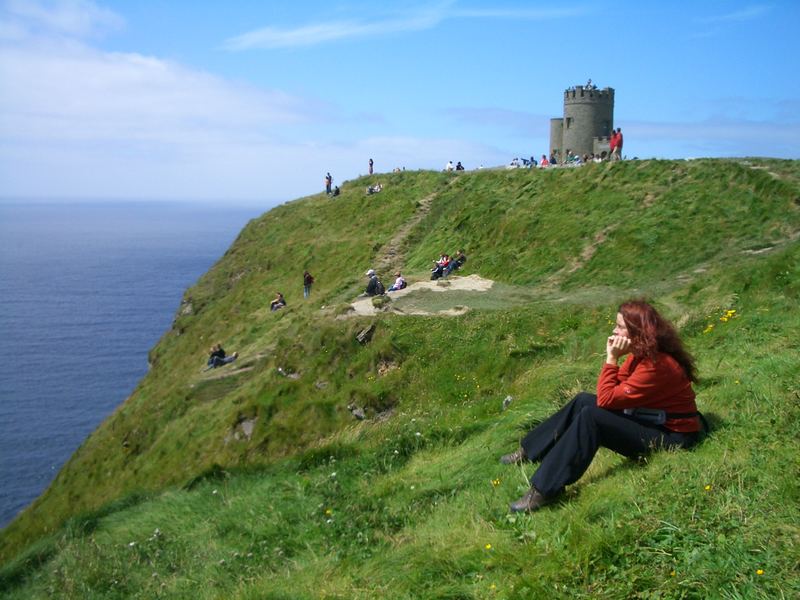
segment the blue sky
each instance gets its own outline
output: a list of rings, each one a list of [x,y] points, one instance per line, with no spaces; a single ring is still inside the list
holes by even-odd
[[[800,2],[713,0],[702,2],[630,1],[554,2],[474,0],[431,2],[203,2],[173,1],[5,0],[0,3],[0,197],[206,199],[273,204],[320,190],[326,170],[340,183],[364,173],[370,156],[380,172],[396,167],[441,169],[448,160],[461,161],[468,167],[503,165],[515,157],[547,152],[549,118],[561,116],[563,89],[587,81],[616,89],[615,124],[623,128],[629,157],[768,156],[800,159],[800,79],[798,73]]]

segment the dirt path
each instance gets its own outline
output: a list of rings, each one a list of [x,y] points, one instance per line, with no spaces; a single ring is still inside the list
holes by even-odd
[[[418,201],[419,205],[415,213],[401,226],[397,230],[394,235],[378,252],[374,268],[378,273],[393,272],[401,268],[404,262],[404,256],[401,251],[401,247],[411,232],[430,212],[432,201],[440,192],[435,191]],[[459,180],[456,176],[447,183],[448,187]]]

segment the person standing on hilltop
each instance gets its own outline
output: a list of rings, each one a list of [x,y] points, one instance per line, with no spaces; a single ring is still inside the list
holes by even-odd
[[[314,281],[314,277],[306,270],[303,275],[304,291],[304,298],[308,298],[310,295],[311,288]]]
[[[616,317],[616,326],[606,342],[606,359],[599,374],[595,394],[581,392],[559,411],[533,429],[522,439],[518,450],[501,458],[502,464],[513,464],[525,461],[542,461],[532,478],[529,492],[509,506],[512,512],[534,511],[556,500],[568,485],[578,480],[588,468],[599,447],[606,447],[623,456],[635,458],[657,449],[689,448],[698,442],[701,434],[701,415],[697,410],[692,383],[697,381],[694,359],[684,348],[673,326],[660,315],[653,306],[641,299],[622,303]],[[620,367],[619,359],[626,356]]]
[[[614,150],[614,156],[617,161],[622,159],[623,141],[623,136],[621,130],[621,128],[617,128],[616,133],[616,144]]]
[[[616,156],[617,136],[616,131],[612,128],[609,140],[609,160],[613,161],[616,160]]]
[[[326,192],[329,196],[330,195],[332,190],[332,183],[333,179],[330,173],[328,172],[325,177],[324,181],[325,181]]]
[[[372,158],[370,158],[368,164],[368,169],[369,175],[372,175],[373,173],[373,167],[374,163]]]

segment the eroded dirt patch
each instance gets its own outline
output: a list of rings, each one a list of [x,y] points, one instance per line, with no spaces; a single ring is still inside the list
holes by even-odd
[[[442,279],[434,281],[423,281],[411,283],[408,287],[403,290],[389,293],[389,297],[394,301],[415,291],[426,290],[441,293],[460,291],[488,292],[494,284],[493,280],[483,278],[475,274],[464,277],[454,276],[447,279]],[[432,312],[416,309],[412,311],[400,311],[393,309],[391,302],[386,309],[377,309],[373,306],[371,296],[358,299],[351,304],[353,310],[344,316],[371,316],[383,312],[393,312],[401,314],[426,315],[434,314],[448,316],[460,315],[467,311],[468,307],[460,306]]]

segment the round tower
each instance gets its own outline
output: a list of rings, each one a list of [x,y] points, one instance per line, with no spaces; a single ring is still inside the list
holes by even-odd
[[[590,154],[594,151],[594,138],[608,136],[613,127],[614,89],[609,87],[602,89],[597,89],[593,87],[576,86],[564,92],[563,147],[564,153],[568,150],[577,155]]]

